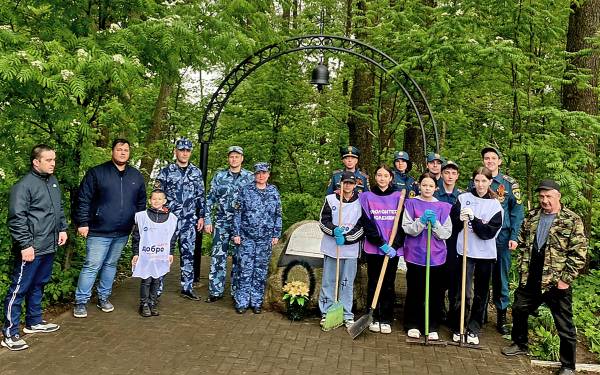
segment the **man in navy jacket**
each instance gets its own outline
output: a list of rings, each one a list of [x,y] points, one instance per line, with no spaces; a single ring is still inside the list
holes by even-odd
[[[133,227],[135,213],[145,209],[146,196],[145,183],[140,172],[127,164],[130,156],[130,143],[124,139],[116,139],[112,145],[112,160],[91,168],[84,177],[79,188],[78,203],[75,219],[79,235],[86,237],[86,258],[79,277],[75,297],[74,317],[87,318],[86,305],[90,298],[96,276],[100,273],[97,289],[98,295],[98,308],[107,313],[113,311],[114,307],[109,300],[119,258]]]

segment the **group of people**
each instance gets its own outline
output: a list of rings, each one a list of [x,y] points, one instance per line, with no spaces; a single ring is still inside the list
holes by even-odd
[[[405,150],[394,153],[393,168],[381,163],[375,171],[375,185],[371,188],[367,175],[358,168],[360,151],[350,145],[340,150],[344,168],[333,173],[320,216],[324,261],[319,303],[323,323],[336,295],[343,306],[344,324],[353,325],[353,286],[359,257],[364,256],[367,265],[369,302],[373,300],[385,256],[388,264],[369,331],[389,334],[393,330],[396,268],[406,267],[407,291],[403,324],[408,337],[419,338],[428,324],[428,340],[439,340],[438,328],[444,318],[453,332],[453,341],[459,340],[463,255],[466,251],[466,342],[478,346],[481,327],[485,323],[491,281],[499,333],[508,334],[506,315],[509,304],[508,276],[512,251],[518,249],[520,280],[512,308],[512,345],[502,350],[505,355],[527,354],[527,318],[543,302],[551,309],[560,338],[561,375],[574,373],[576,336],[573,323],[570,286],[586,263],[587,242],[580,217],[561,205],[560,185],[552,180],[542,180],[536,190],[541,207],[530,211],[525,221],[518,183],[500,170],[502,154],[491,146],[481,151],[483,165],[474,170],[465,193],[456,186],[460,170],[458,164],[431,152],[427,157],[427,171],[414,180],[409,174],[413,163]],[[113,141],[111,160],[89,169],[80,184],[73,221],[79,235],[86,238],[86,254],[75,294],[74,317],[85,318],[93,286],[97,282],[97,307],[107,313],[115,310],[110,299],[118,261],[131,234],[133,254],[131,261],[133,276],[141,278],[139,312],[143,317],[158,316],[158,300],[164,286],[163,276],[169,271],[177,241],[179,245],[181,270],[180,296],[200,300],[193,288],[195,243],[198,230],[213,235],[207,303],[224,298],[228,256],[236,246],[231,269],[231,294],[239,315],[250,309],[257,314],[261,313],[271,250],[281,237],[282,223],[281,201],[278,190],[268,182],[270,175],[268,163],[256,163],[253,173],[242,168],[244,153],[240,146],[231,146],[227,151],[228,167],[215,173],[206,198],[202,171],[189,161],[193,144],[183,137],[176,142],[174,152],[175,161],[159,171],[146,208],[146,184],[140,171],[129,165],[130,143],[123,138]],[[42,320],[41,302],[44,286],[50,279],[54,254],[67,240],[67,226],[60,187],[54,174],[56,155],[52,148],[41,143],[31,150],[31,171],[14,185],[10,192],[8,225],[13,241],[14,266],[4,303],[5,315],[1,345],[15,351],[29,347],[19,334],[22,303],[27,302],[24,333],[55,332],[60,326]],[[425,323],[425,276],[429,267],[429,320]],[[447,291],[449,306],[444,306]]]
[[[141,278],[139,314],[144,317],[158,316],[158,301],[164,287],[164,275],[169,272],[176,244],[179,243],[181,272],[180,293],[182,297],[196,301],[201,299],[193,289],[196,233],[202,230],[213,235],[212,257],[209,278],[209,294],[205,301],[212,304],[224,295],[227,258],[231,247],[236,246],[231,275],[231,292],[237,312],[241,314],[250,308],[257,314],[261,313],[271,249],[280,239],[282,228],[281,202],[278,190],[268,182],[270,175],[270,165],[263,162],[254,165],[254,173],[242,168],[244,150],[238,146],[228,148],[228,167],[215,173],[206,198],[202,171],[189,161],[193,145],[189,139],[181,138],[175,142],[174,155],[175,161],[160,170],[147,200],[146,183],[140,171],[129,165],[130,143],[125,139],[116,139],[112,145],[111,160],[89,169],[80,184],[73,222],[79,235],[86,239],[86,255],[77,283],[73,313],[75,318],[86,318],[93,287],[97,283],[97,308],[109,314],[115,308],[110,299],[118,262],[131,234],[132,241],[132,276]],[[27,349],[28,345],[20,336],[20,320],[23,302],[26,302],[24,333],[44,333],[58,331],[59,325],[42,320],[41,305],[44,287],[51,277],[53,260],[58,247],[67,243],[67,224],[60,187],[54,173],[57,155],[51,147],[39,143],[31,152],[31,171],[12,187],[10,194],[8,224],[13,241],[14,266],[11,273],[11,282],[4,301],[4,320],[2,346],[14,351]]]
[[[354,324],[353,303],[353,287],[359,257],[367,263],[367,304],[373,300],[386,256],[387,264],[369,331],[390,334],[394,318],[395,284],[396,271],[399,264],[406,264],[406,298],[404,306],[404,330],[409,338],[420,339],[428,326],[428,340],[439,340],[438,328],[444,320],[452,332],[452,342],[463,340],[470,345],[479,345],[481,329],[487,319],[490,282],[497,316],[496,329],[503,335],[512,334],[513,344],[501,350],[507,356],[527,354],[528,332],[527,319],[543,302],[551,309],[560,339],[560,375],[575,373],[576,334],[572,316],[571,284],[586,264],[587,244],[581,217],[561,205],[560,185],[551,179],[542,180],[536,190],[540,207],[530,211],[525,219],[518,183],[513,178],[501,172],[502,154],[495,147],[486,147],[481,151],[482,165],[473,171],[467,190],[463,192],[456,185],[460,170],[458,164],[435,153],[427,155],[427,170],[415,181],[409,174],[413,165],[406,151],[394,152],[393,169],[383,163],[375,171],[375,186],[369,187],[367,175],[358,168],[360,153],[355,146],[340,149],[344,168],[334,172],[320,215],[320,228],[325,233],[320,247],[324,257],[323,280],[319,297],[319,306],[322,316],[321,325],[325,327],[329,310],[337,301],[343,305],[343,321],[347,328]],[[512,308],[512,333],[507,324],[507,310],[509,306],[509,274],[513,250],[517,251],[520,280]],[[462,304],[466,312],[462,325],[460,312]],[[461,296],[463,277],[466,296]],[[429,310],[427,323],[425,319],[426,302]],[[459,331],[464,323],[466,333]],[[446,292],[449,304],[445,306]]]

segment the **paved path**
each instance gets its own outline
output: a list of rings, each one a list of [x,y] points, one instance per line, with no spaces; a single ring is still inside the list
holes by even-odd
[[[10,352],[6,349],[0,350],[0,374],[196,374],[200,373],[223,374],[371,374],[529,374],[534,373],[527,357],[507,358],[500,354],[500,347],[507,343],[489,328],[485,330],[481,340],[488,346],[485,350],[471,350],[454,347],[427,347],[407,344],[399,322],[395,322],[391,335],[366,333],[353,342],[343,328],[327,333],[321,331],[316,318],[303,322],[291,322],[279,313],[271,312],[255,315],[250,311],[243,315],[236,314],[229,298],[210,304],[186,300],[178,296],[178,271],[169,273],[165,293],[161,299],[160,317],[143,318],[137,314],[139,279],[128,279],[115,289],[112,301],[117,309],[111,313],[103,313],[93,305],[88,306],[89,316],[85,319],[76,319],[68,311],[53,320],[63,326],[57,333],[24,335],[31,348],[22,352]],[[204,258],[202,275],[207,275],[208,260]],[[199,289],[203,297],[207,296],[206,285]],[[537,374],[550,374],[549,370],[535,370]]]

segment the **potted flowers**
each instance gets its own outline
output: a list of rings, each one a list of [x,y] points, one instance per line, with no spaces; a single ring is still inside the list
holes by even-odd
[[[285,293],[282,300],[286,301],[287,313],[287,318],[293,321],[304,319],[309,296],[309,287],[305,282],[299,281],[290,281],[284,285],[283,290]]]

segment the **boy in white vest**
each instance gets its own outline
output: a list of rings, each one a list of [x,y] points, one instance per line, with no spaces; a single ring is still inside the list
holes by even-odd
[[[322,315],[321,326],[325,321],[325,315],[330,306],[335,303],[336,257],[337,248],[339,248],[340,268],[340,281],[338,297],[343,306],[344,324],[348,327],[354,324],[354,316],[352,312],[353,298],[353,287],[357,269],[357,260],[360,248],[360,242],[364,236],[363,226],[358,222],[363,212],[357,195],[354,191],[357,181],[356,176],[351,172],[346,171],[342,173],[341,184],[341,193],[343,197],[342,214],[342,223],[339,222],[340,194],[327,194],[320,216],[320,228],[325,234],[321,242],[321,252],[324,254],[322,284],[319,297],[319,307]]]
[[[158,289],[161,277],[168,273],[173,260],[173,254],[177,237],[177,217],[166,208],[166,195],[164,191],[157,189],[152,191],[149,201],[151,206],[146,210],[135,213],[135,223],[132,233],[132,248],[133,256],[132,261],[133,277],[141,277],[139,314],[144,317],[158,316]]]

